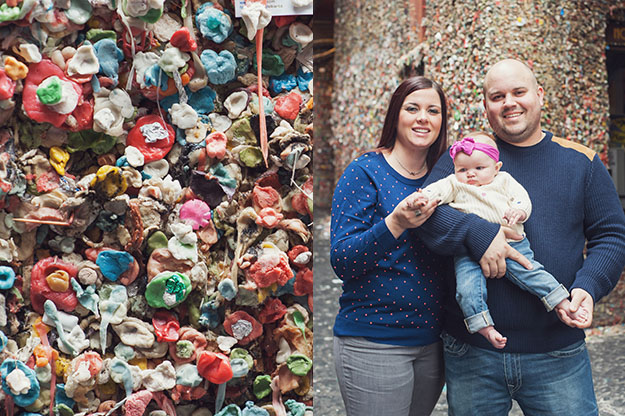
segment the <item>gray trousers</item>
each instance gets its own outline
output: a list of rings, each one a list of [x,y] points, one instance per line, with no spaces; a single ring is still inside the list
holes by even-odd
[[[444,367],[441,341],[425,346],[410,347],[390,345],[371,342],[361,337],[334,337],[334,354],[335,366],[342,397],[345,404],[346,416],[413,416],[430,415],[441,393],[444,383]]]

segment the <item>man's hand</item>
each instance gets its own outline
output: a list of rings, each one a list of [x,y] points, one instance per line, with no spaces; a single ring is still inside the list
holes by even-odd
[[[583,329],[588,327],[592,324],[594,303],[592,296],[587,292],[580,288],[576,288],[571,291],[571,300],[569,310],[557,310],[558,318],[564,323],[569,326]],[[580,319],[582,317],[585,319]]]
[[[479,262],[483,273],[486,278],[500,278],[504,276],[506,271],[506,258],[516,261],[530,271],[533,267],[530,261],[507,243],[506,238],[515,239],[523,238],[512,230],[502,226]]]

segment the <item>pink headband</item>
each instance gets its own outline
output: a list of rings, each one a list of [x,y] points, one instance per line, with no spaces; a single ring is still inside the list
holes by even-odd
[[[452,159],[454,159],[458,152],[462,152],[470,156],[475,149],[481,151],[491,158],[497,163],[499,159],[499,151],[494,147],[490,145],[483,143],[477,142],[471,137],[464,137],[462,140],[457,142],[452,145],[449,152]]]

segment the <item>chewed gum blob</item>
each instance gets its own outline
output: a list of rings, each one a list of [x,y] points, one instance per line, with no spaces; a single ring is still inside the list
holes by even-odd
[[[184,301],[191,291],[191,283],[188,277],[181,273],[165,271],[159,274],[152,279],[147,285],[145,293],[145,297],[149,305],[156,308],[165,308],[170,309],[178,305]]]
[[[232,33],[233,29],[232,21],[228,15],[212,6],[212,3],[208,2],[203,4],[197,11],[195,17],[196,23],[202,35],[216,43],[221,43]]]
[[[40,391],[40,387],[35,371],[30,368],[20,361],[13,359],[5,359],[0,366],[0,373],[2,380],[2,388],[6,394],[10,395],[18,406],[25,407],[34,403],[39,396]]]
[[[15,282],[16,278],[15,271],[11,267],[5,266],[0,266],[0,290],[6,290],[12,288]]]
[[[203,51],[200,57],[202,63],[207,73],[209,80],[212,84],[219,85],[225,84],[234,79],[235,78],[236,62],[234,56],[228,50],[224,50],[218,53],[212,50],[208,49]]]

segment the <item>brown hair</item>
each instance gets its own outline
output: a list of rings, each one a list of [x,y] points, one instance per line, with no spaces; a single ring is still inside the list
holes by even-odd
[[[495,138],[491,133],[484,131],[470,131],[470,132],[462,134],[459,139],[460,140],[461,140],[466,137],[468,137],[481,136],[486,137],[492,141],[492,143],[488,143],[486,144],[491,144],[493,147],[498,148],[496,139]]]
[[[415,76],[405,80],[400,84],[392,95],[386,115],[381,136],[376,149],[393,149],[396,140],[398,119],[401,108],[406,97],[413,92],[422,89],[433,89],[438,93],[441,103],[441,114],[442,120],[440,132],[436,140],[430,147],[426,156],[426,160],[429,172],[431,170],[438,159],[445,151],[447,147],[447,103],[445,95],[439,84],[423,76]]]

